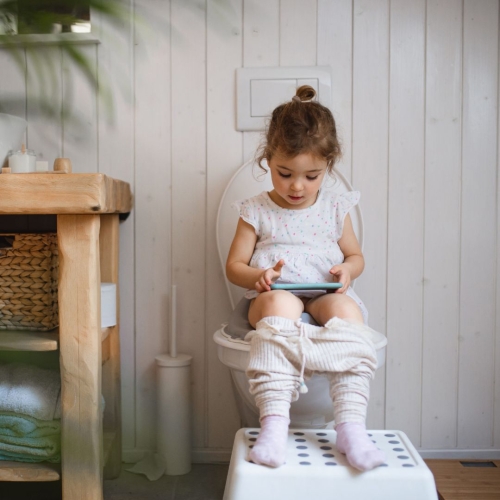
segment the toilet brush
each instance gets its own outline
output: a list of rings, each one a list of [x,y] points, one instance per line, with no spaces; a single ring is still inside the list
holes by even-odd
[[[192,359],[190,355],[177,353],[176,296],[176,285],[172,285],[171,298],[171,329],[169,354],[156,355],[157,371],[157,452],[163,459],[165,463],[165,475],[182,475],[188,473],[191,469],[191,420],[190,367]]]
[[[177,353],[176,340],[176,288],[174,284],[171,295],[171,327],[169,349],[169,353],[156,356],[157,372],[157,452],[147,454],[142,460],[126,470],[132,472],[146,475],[149,480],[157,480],[165,474],[173,476],[187,474],[191,469],[191,420],[190,367],[192,359],[190,355]]]

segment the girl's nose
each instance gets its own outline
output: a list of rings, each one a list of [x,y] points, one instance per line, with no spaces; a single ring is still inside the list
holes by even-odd
[[[294,191],[301,191],[302,189],[302,185],[300,181],[294,181],[292,184],[291,189]]]

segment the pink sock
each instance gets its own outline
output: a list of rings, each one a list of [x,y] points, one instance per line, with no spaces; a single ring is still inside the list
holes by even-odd
[[[279,467],[285,462],[286,454],[286,446],[288,435],[288,428],[290,421],[287,417],[271,415],[263,418],[261,421],[261,429],[256,442],[249,455],[250,460],[257,464],[266,465],[273,467]]]
[[[358,423],[348,423],[339,424],[335,428],[337,435],[336,447],[340,452],[345,454],[350,465],[361,471],[367,471],[385,462],[385,454],[377,448],[368,435],[364,424]]]

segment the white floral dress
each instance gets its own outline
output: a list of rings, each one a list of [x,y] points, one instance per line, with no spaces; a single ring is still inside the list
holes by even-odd
[[[238,210],[241,218],[254,227],[257,237],[257,242],[249,265],[254,268],[265,269],[272,267],[282,258],[285,262],[278,283],[319,283],[332,282],[332,275],[328,272],[334,265],[341,264],[345,258],[337,242],[342,235],[345,216],[359,201],[360,193],[356,191],[341,193],[320,190],[316,202],[307,208],[294,210],[283,208],[274,203],[267,192],[263,192],[255,197],[235,202],[231,205]],[[365,323],[367,323],[368,313],[363,303],[350,286],[346,294],[355,300],[361,309]],[[320,291],[299,291],[298,295],[308,297],[316,296],[326,292]],[[259,292],[249,289],[244,296],[249,299],[256,297]]]

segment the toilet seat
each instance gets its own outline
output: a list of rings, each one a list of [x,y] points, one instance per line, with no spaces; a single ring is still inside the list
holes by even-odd
[[[217,337],[214,336],[214,339],[218,345],[229,348],[243,351],[248,352],[250,351],[250,343],[242,339],[232,337],[231,335],[226,332],[227,324],[223,324],[221,329],[216,332]]]

